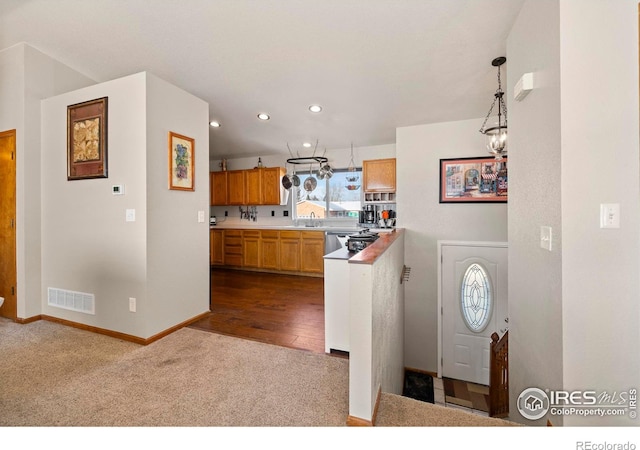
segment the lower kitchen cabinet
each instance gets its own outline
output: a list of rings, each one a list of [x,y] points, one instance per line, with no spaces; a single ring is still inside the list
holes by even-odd
[[[242,246],[242,230],[224,230],[224,264],[230,266],[242,266],[243,257]]]
[[[210,265],[224,265],[224,230],[210,230]]]
[[[280,270],[280,259],[279,236],[279,231],[269,231],[263,230],[261,233],[260,249],[261,255],[261,267],[264,269]]]
[[[261,267],[260,248],[260,230],[246,230],[242,232],[242,250],[243,256],[242,267],[257,268]]]
[[[324,271],[324,264],[323,260],[324,252],[324,232],[311,232],[303,231],[301,234],[301,246],[300,269],[303,272],[315,273],[322,274]]]
[[[282,231],[280,234],[280,270],[285,271],[300,271],[300,232],[296,231]]]
[[[226,229],[211,231],[211,265],[220,265],[264,271],[292,273],[313,276],[321,276],[324,272],[324,232],[320,231],[268,230],[252,229]]]

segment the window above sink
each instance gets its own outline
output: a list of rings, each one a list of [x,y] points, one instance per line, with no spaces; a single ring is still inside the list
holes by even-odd
[[[359,214],[362,207],[362,169],[357,167],[355,171],[350,171],[346,169],[334,169],[331,178],[319,179],[316,171],[295,171],[300,179],[300,186],[292,187],[293,203],[293,219],[314,221],[314,225],[328,219],[343,219],[358,220]],[[308,178],[312,178],[311,182],[305,183]]]

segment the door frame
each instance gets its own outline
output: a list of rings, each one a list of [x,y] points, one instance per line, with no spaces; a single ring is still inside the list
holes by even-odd
[[[445,240],[437,240],[437,312],[437,334],[438,338],[437,347],[437,372],[438,378],[442,378],[443,366],[443,322],[443,301],[442,294],[443,290],[442,281],[442,266],[443,258],[442,251],[445,246],[485,247],[491,247],[508,248],[508,242],[504,241],[467,241]],[[508,272],[507,277],[508,280]]]

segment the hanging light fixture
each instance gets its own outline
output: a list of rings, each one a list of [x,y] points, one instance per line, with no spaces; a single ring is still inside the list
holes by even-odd
[[[496,160],[501,160],[503,156],[507,154],[507,109],[504,101],[500,75],[500,68],[506,61],[506,57],[497,57],[492,62],[492,66],[497,67],[498,71],[497,80],[498,78],[498,88],[495,93],[493,102],[485,119],[479,131],[487,137],[487,148],[490,153],[494,155]],[[498,120],[497,125],[490,127],[486,127],[488,119],[492,114],[496,102],[498,106]]]

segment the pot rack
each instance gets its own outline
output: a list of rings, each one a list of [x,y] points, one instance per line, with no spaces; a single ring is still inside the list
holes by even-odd
[[[328,162],[328,158],[321,156],[311,156],[307,157],[299,157],[291,158],[287,159],[287,163],[292,164],[320,164]]]
[[[287,163],[291,164],[304,165],[321,164],[329,162],[327,157],[321,156],[316,156],[315,154],[317,149],[318,143],[317,139],[315,146],[312,156],[306,157],[301,157],[297,152],[298,157],[294,157],[288,143],[287,142],[287,147],[292,158],[287,159]]]

